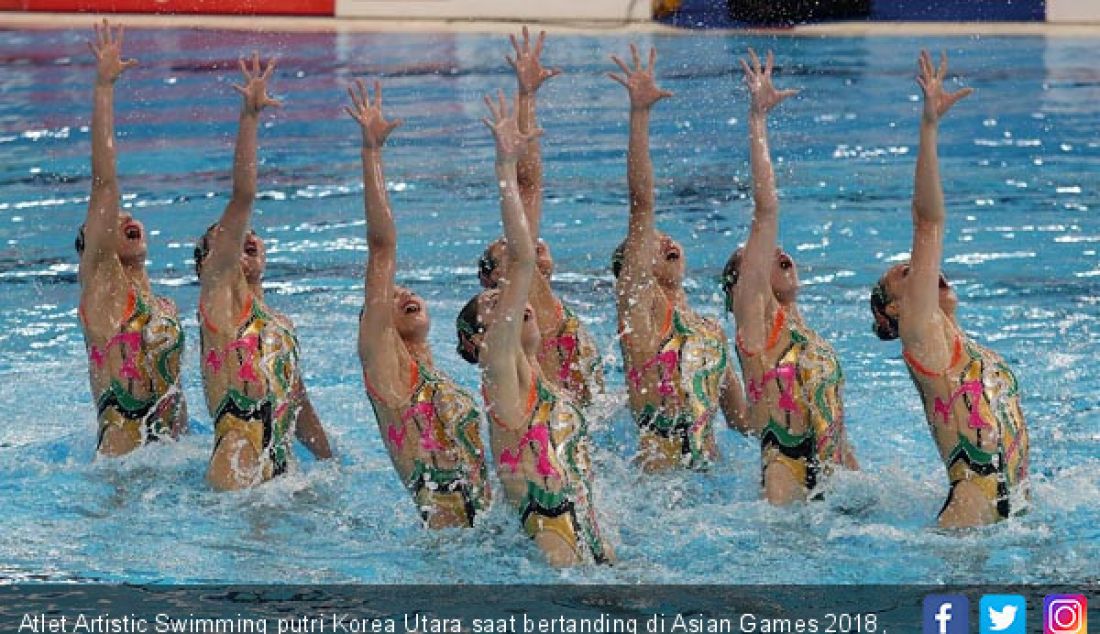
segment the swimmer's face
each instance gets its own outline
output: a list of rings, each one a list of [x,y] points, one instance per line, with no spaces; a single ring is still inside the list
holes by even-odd
[[[666,234],[658,231],[658,255],[653,264],[653,275],[661,286],[669,288],[678,288],[682,283],[685,267],[682,246],[676,241]]]
[[[797,296],[799,288],[799,281],[796,264],[792,257],[780,248],[777,248],[772,263],[770,275],[770,282],[774,296],[782,304],[789,304],[794,302]]]
[[[525,305],[522,319],[523,323],[521,331],[521,346],[524,352],[529,355],[536,353],[541,343],[541,335],[535,314],[532,307],[529,303]],[[499,316],[495,314],[501,291],[497,289],[491,289],[481,294],[478,301],[478,321],[488,329]]]
[[[418,295],[405,287],[395,286],[393,293],[393,321],[400,337],[405,341],[422,342],[427,339],[430,328],[430,322],[426,302]]]
[[[507,248],[503,238],[498,238],[487,246],[482,256],[479,268],[479,280],[483,288],[496,288],[506,269]]]
[[[263,240],[252,230],[245,237],[240,258],[241,267],[246,279],[250,283],[256,283],[262,279],[266,266],[266,252]]]
[[[910,264],[906,262],[891,267],[883,277],[882,282],[888,296],[894,300],[886,308],[887,314],[896,317],[898,313],[898,304],[904,302],[908,292],[909,286]],[[938,283],[938,305],[946,315],[953,317],[957,308],[958,300],[957,295],[944,274],[941,271]]]
[[[548,245],[543,239],[539,238],[536,244],[536,267],[538,272],[549,281],[552,276],[554,266],[554,262]]]
[[[147,247],[146,234],[143,224],[128,214],[122,213],[119,217],[119,226],[117,236],[117,252],[119,259],[125,263],[143,263],[147,255]]]
[[[488,263],[491,270],[479,270],[479,279],[483,288],[496,288],[500,280],[505,277],[509,258],[506,242],[503,238],[497,238],[487,247],[482,257],[483,262]],[[554,264],[549,248],[545,241],[540,238],[536,244],[536,270],[549,281],[552,275]]]

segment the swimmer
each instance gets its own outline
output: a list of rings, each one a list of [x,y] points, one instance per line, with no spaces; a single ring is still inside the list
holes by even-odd
[[[749,431],[760,436],[762,455],[762,481],[764,498],[777,506],[808,498],[822,478],[838,466],[859,468],[846,438],[842,397],[843,375],[838,357],[832,346],[805,323],[796,302],[800,284],[794,259],[777,245],[779,202],[767,138],[767,114],[798,90],[777,90],[772,83],[773,55],[769,50],[763,68],[755,52],[749,48],[750,64],[741,59],[751,100],[749,116],[749,137],[754,199],[754,211],[750,234],[745,246],[734,251],[724,268],[722,286],[728,310],[735,315],[737,329],[736,346],[747,390]]]
[[[944,53],[937,69],[927,51],[920,52],[918,81],[924,96],[912,208],[913,238],[910,262],[894,265],[881,277],[870,296],[876,335],[883,340],[901,339],[904,360],[923,403],[926,420],[947,471],[950,486],[947,499],[939,515],[939,526],[947,528],[982,526],[1009,517],[1027,503],[1029,442],[1016,376],[1000,355],[971,339],[957,322],[957,296],[941,270],[946,214],[937,154],[939,120],[959,101],[973,92],[969,87],[948,93],[943,84],[947,76],[947,57]]]
[[[369,255],[366,273],[364,306],[359,321],[359,353],[366,389],[386,447],[401,480],[412,495],[425,525],[430,528],[471,527],[477,515],[489,508],[490,491],[480,430],[481,415],[473,397],[435,367],[428,340],[430,322],[426,301],[407,288],[395,285],[397,237],[383,173],[382,149],[390,133],[402,122],[383,118],[381,84],[375,81],[373,103],[368,97],[363,81],[356,81],[357,91],[349,87],[353,107],[345,109],[360,124],[362,135],[362,156]]]
[[[683,246],[655,227],[653,168],[649,151],[649,118],[652,105],[673,94],[658,87],[654,80],[655,49],[650,50],[648,68],[642,65],[636,46],[631,45],[634,68],[612,55],[624,75],[609,73],[610,77],[627,88],[630,100],[630,131],[627,160],[630,207],[627,238],[616,249],[612,258],[619,323],[619,331],[631,411],[640,431],[639,461],[645,471],[660,471],[680,467],[704,470],[719,457],[712,422],[720,408],[730,426],[744,430],[746,406],[743,389],[729,362],[727,338],[717,321],[699,315],[690,308],[682,284],[685,268]]]
[[[547,379],[570,393],[575,401],[585,406],[591,403],[593,395],[603,391],[604,381],[600,351],[578,316],[556,296],[550,284],[554,263],[547,243],[539,237],[543,199],[543,174],[540,143],[537,136],[530,139],[528,150],[518,163],[518,181],[529,227],[536,242],[538,275],[533,281],[529,301],[536,312],[542,335],[542,347],[538,358]],[[505,57],[516,73],[518,88],[518,123],[521,132],[526,133],[537,128],[536,113],[536,93],[544,81],[561,73],[559,69],[545,69],[539,60],[546,34],[541,32],[532,48],[528,29],[524,26],[522,46],[514,36],[509,36],[516,55]],[[495,288],[507,267],[507,251],[504,238],[489,243],[479,261],[479,278],[484,288]]]
[[[483,119],[496,138],[496,171],[509,265],[498,287],[480,292],[461,311],[457,321],[460,355],[481,366],[483,394],[488,405],[491,444],[506,497],[520,514],[523,527],[553,566],[562,567],[591,562],[608,563],[614,556],[599,530],[592,501],[588,427],[581,409],[566,392],[547,379],[538,360],[542,340],[536,313],[527,300],[537,267],[536,250],[519,191],[517,162],[541,130],[521,131],[501,92],[497,104],[485,97],[493,120]]]
[[[122,73],[138,64],[134,59],[122,60],[123,26],[112,29],[106,20],[95,26],[95,41],[88,44],[97,60],[92,126],[92,186],[86,219],[74,242],[80,260],[78,277],[82,287],[79,314],[89,360],[90,387],[96,403],[98,424],[97,454],[117,457],[152,441],[176,437],[187,431],[187,407],[180,386],[180,360],[185,343],[177,308],[171,300],[153,294],[146,267],[147,247],[145,225],[120,209],[113,119],[114,85]]]
[[[234,490],[254,486],[288,470],[291,459],[291,435],[295,436],[319,459],[331,458],[330,445],[300,377],[298,343],[292,321],[266,304],[262,283],[267,258],[263,241],[249,226],[257,185],[257,128],[262,109],[281,105],[267,94],[267,82],[276,66],[272,59],[262,71],[258,53],[253,53],[250,70],[243,59],[239,61],[245,84],[233,86],[243,97],[234,161],[232,196],[220,220],[208,228],[195,247],[195,266],[200,282],[199,314],[201,351],[200,362],[208,408],[214,421],[215,444],[206,479],[217,490]]]

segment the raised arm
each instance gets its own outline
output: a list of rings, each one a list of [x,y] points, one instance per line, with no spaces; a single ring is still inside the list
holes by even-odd
[[[733,306],[739,333],[744,346],[755,352],[765,347],[768,308],[774,301],[770,279],[770,275],[777,245],[779,204],[774,170],[771,161],[767,132],[767,117],[769,112],[784,100],[796,94],[796,90],[777,90],[772,83],[774,56],[769,50],[763,68],[754,50],[748,49],[751,63],[740,59],[745,75],[744,80],[750,94],[749,133],[750,159],[753,183],[754,209],[752,225],[744,250],[738,283],[735,290]]]
[[[275,60],[271,59],[262,71],[258,52],[253,52],[250,71],[244,59],[238,61],[245,81],[244,86],[235,84],[233,88],[243,96],[233,167],[233,188],[231,198],[211,238],[210,253],[203,266],[204,276],[217,277],[226,272],[237,270],[243,242],[249,228],[253,204],[257,189],[257,141],[259,116],[264,107],[281,105],[278,101],[270,97],[267,92],[267,82],[275,67]]]
[[[653,169],[649,146],[649,117],[652,106],[662,98],[671,97],[672,93],[661,89],[655,84],[654,71],[657,50],[650,48],[649,67],[643,67],[636,45],[630,44],[634,66],[633,70],[615,55],[611,58],[622,70],[624,75],[608,73],[609,77],[627,88],[630,100],[630,126],[627,159],[628,184],[630,200],[630,212],[627,237],[624,248],[622,271],[619,278],[627,282],[620,289],[620,302],[624,299],[621,295],[634,295],[627,287],[639,287],[652,281],[652,259],[657,250],[656,238],[653,181]]]
[[[957,102],[971,93],[973,89],[965,88],[953,93],[945,92],[943,85],[947,72],[947,56],[943,53],[938,70],[927,51],[922,51],[919,60],[919,74],[917,80],[925,96],[920,126],[920,138],[912,205],[913,241],[905,301],[899,307],[899,332],[906,347],[916,346],[914,352],[921,361],[941,368],[948,360],[947,346],[934,344],[942,339],[936,327],[939,323],[939,283],[946,213],[938,161],[938,124],[943,115]]]
[[[517,172],[517,162],[528,146],[530,139],[542,131],[520,132],[515,114],[510,114],[504,95],[500,91],[496,104],[488,97],[484,98],[493,119],[482,119],[496,139],[496,156],[495,169],[500,191],[501,213],[509,257],[507,277],[501,281],[499,295],[485,335],[485,343],[488,353],[484,355],[487,375],[504,393],[519,394],[520,383],[517,368],[525,365],[516,361],[522,356],[521,334],[528,297],[536,265],[535,249],[519,192]]]
[[[355,89],[347,88],[353,105],[344,109],[360,124],[362,136],[362,157],[364,188],[364,204],[369,252],[366,272],[364,312],[360,322],[360,345],[369,348],[392,337],[393,317],[393,298],[397,240],[392,211],[386,190],[382,159],[382,149],[390,133],[401,124],[400,120],[387,121],[382,114],[382,91],[380,82],[374,82],[374,100],[370,99],[364,83],[357,79]]]
[[[510,36],[511,43],[515,51],[515,58],[506,55],[506,60],[515,71],[518,85],[517,110],[518,129],[525,134],[537,129],[536,102],[536,92],[544,81],[561,73],[560,69],[545,69],[539,61],[545,39],[545,31],[540,32],[532,49],[528,28],[524,26],[522,30],[523,41],[521,46],[514,35]],[[543,172],[539,136],[535,135],[528,143],[528,148],[517,164],[517,174],[519,189],[532,237],[537,240],[540,234],[541,212],[543,188]]]
[[[105,256],[115,254],[112,243],[118,230],[119,190],[117,175],[113,109],[114,99],[114,84],[125,70],[137,65],[136,60],[121,60],[121,53],[125,31],[121,25],[113,31],[105,18],[102,25],[94,25],[95,41],[87,43],[97,61],[97,71],[95,80],[92,125],[92,185],[84,228],[84,259],[88,262],[101,261]]]

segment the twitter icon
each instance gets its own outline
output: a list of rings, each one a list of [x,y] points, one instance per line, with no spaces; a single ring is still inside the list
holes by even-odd
[[[1026,599],[1020,595],[985,595],[980,599],[979,612],[980,634],[1026,634]]]

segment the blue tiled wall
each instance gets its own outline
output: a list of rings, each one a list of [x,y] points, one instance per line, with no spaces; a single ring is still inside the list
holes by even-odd
[[[1045,21],[1045,0],[873,0],[871,20],[894,21]],[[728,15],[727,0],[684,0],[679,12],[661,21],[687,28],[734,28],[746,25],[731,20]]]
[[[872,7],[872,20],[908,21],[1045,21],[1045,0],[874,0]]]

